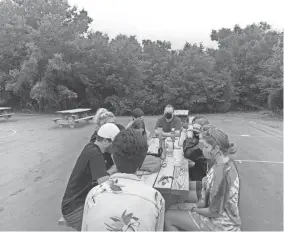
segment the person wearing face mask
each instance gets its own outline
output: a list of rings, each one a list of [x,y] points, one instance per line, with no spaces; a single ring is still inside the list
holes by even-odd
[[[172,105],[168,105],[165,107],[164,114],[161,118],[160,117],[157,121],[155,128],[155,135],[162,137],[178,137],[180,136],[181,126],[181,119],[178,117],[174,115],[174,108]],[[171,129],[174,129],[174,133],[170,132],[173,130]]]
[[[194,196],[193,195],[189,197],[188,202],[198,202],[196,203],[181,203],[172,205],[166,213],[165,220],[165,229],[168,231],[175,231],[179,230],[194,231],[240,231],[241,223],[239,210],[240,188],[239,176],[237,167],[230,155],[236,153],[236,148],[234,143],[230,143],[228,137],[224,131],[213,126],[207,125],[204,126],[200,135],[200,143],[202,143],[202,149],[203,153],[206,158],[214,161],[214,164],[202,181],[202,188],[200,197]]]
[[[68,225],[78,231],[80,231],[82,222],[84,203],[87,195],[90,190],[95,186],[102,183],[108,179],[110,175],[114,173],[114,170],[107,170],[105,163],[103,152],[104,154],[108,147],[110,147],[115,137],[120,131],[116,125],[112,123],[106,123],[100,127],[97,133],[96,140],[87,144],[79,156],[73,169],[66,188],[63,198],[61,208],[63,216]]]

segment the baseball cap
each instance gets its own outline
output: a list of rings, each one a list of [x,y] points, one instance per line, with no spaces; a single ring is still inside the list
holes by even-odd
[[[133,117],[137,118],[145,115],[143,111],[139,108],[135,108],[137,109],[134,109],[132,113]]]
[[[103,125],[99,128],[97,135],[103,138],[110,139],[113,141],[116,136],[120,131],[118,127],[113,123],[107,123]]]

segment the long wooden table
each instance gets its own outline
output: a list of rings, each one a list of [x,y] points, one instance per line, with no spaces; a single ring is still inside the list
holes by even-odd
[[[182,164],[179,166],[175,166],[175,153],[181,151],[178,151],[182,148],[178,146],[178,139],[175,140],[175,148],[173,151],[173,144],[171,139],[166,139],[166,158],[162,162],[167,164],[161,167],[159,171],[155,173],[149,174],[145,171],[140,171],[138,170],[136,174],[147,184],[151,185],[151,186],[160,191],[166,200],[166,205],[173,203],[172,198],[173,196],[177,196],[174,198],[178,199],[182,196],[188,195],[189,191],[189,182],[188,165],[188,161],[185,159],[182,160]],[[149,143],[148,153],[154,154],[158,154],[159,144],[159,138],[152,138]],[[164,183],[161,181],[164,176],[171,176]]]
[[[89,108],[78,108],[76,109],[66,110],[62,111],[58,111],[55,113],[60,114],[60,117],[56,118],[53,119],[54,122],[61,127],[64,125],[67,125],[71,127],[69,128],[74,128],[76,123],[78,123],[81,121],[89,122],[95,117],[93,116],[88,115],[88,112],[92,110]]]

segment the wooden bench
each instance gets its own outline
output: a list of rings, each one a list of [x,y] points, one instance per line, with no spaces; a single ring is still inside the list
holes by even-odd
[[[88,117],[79,118],[74,120],[75,123],[77,123],[81,121],[89,122],[95,117],[93,116],[86,116]]]
[[[58,123],[56,122],[62,118],[53,118],[55,119],[51,119],[56,123]]]
[[[6,114],[1,114],[0,117],[5,117],[3,118],[8,119],[12,117],[13,113],[4,113]]]

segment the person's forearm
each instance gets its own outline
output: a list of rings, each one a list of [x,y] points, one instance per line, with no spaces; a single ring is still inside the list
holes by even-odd
[[[199,200],[196,204],[197,208],[205,208],[205,201],[203,200]]]
[[[98,182],[96,183],[101,184],[109,179],[109,176],[105,176],[100,178],[96,181]]]
[[[161,134],[165,137],[171,137],[172,135],[172,133],[170,132],[164,132]],[[179,137],[180,135],[180,131],[175,131],[175,137]]]
[[[169,132],[162,132],[162,136],[165,137],[170,137],[171,135],[171,133]]]
[[[209,208],[194,208],[193,212],[195,212],[203,216],[208,217],[218,217],[219,215],[218,213],[210,211]]]
[[[108,174],[111,175],[117,172],[116,165],[114,165],[106,172],[110,173]]]

